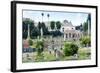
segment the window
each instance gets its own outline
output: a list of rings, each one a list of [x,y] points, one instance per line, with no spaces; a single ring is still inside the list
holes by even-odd
[[[69,33],[69,38],[71,38],[71,33]]]
[[[66,38],[68,38],[68,34],[66,34]]]
[[[75,34],[73,34],[72,36],[74,39],[75,35]]]

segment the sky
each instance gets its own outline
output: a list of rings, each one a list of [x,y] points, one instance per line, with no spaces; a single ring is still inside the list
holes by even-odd
[[[80,25],[80,24],[85,22],[87,19],[88,13],[72,12],[65,12],[61,11],[63,12],[59,11],[60,12],[52,11],[41,11],[27,10],[23,10],[23,18],[29,18],[35,21],[35,22],[39,22],[40,21],[41,22],[42,21],[42,17],[41,13],[44,13],[43,21],[46,22],[48,21],[47,13],[48,14],[50,15],[49,20],[50,21],[58,21],[63,22],[64,20],[68,20],[70,22],[71,21],[74,27],[75,26]]]

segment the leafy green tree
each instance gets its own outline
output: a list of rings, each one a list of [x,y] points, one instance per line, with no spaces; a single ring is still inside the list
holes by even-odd
[[[41,24],[39,21],[38,25],[39,33],[41,33],[41,30],[39,29],[43,29],[43,35],[48,35],[49,33],[48,29],[43,21]]]
[[[55,21],[51,21],[50,24],[51,29],[54,30],[55,28]]]
[[[38,22],[38,26],[37,26],[39,30],[43,27],[42,26],[40,22]]]
[[[23,39],[27,39],[28,33],[28,22],[27,21],[23,21],[22,23],[23,27],[22,25],[23,33]]]
[[[87,19],[88,22],[89,20],[89,26],[91,31],[91,14],[89,12]]]
[[[24,30],[23,33],[23,39],[27,39],[28,35],[28,31]]]
[[[43,35],[48,35],[49,32],[47,27],[46,26],[44,22],[42,23]]]
[[[26,21],[23,21],[23,31],[27,31],[28,29],[28,24],[26,24]]]
[[[91,31],[91,16],[92,15],[88,14],[87,19],[83,24],[83,29],[85,33],[86,31],[87,33],[88,29],[90,29]],[[88,28],[88,24],[89,26],[89,28]],[[89,22],[90,23],[88,23],[88,22]]]
[[[33,41],[31,39],[28,41],[30,46],[34,45],[33,44]]]
[[[41,27],[42,29],[46,28],[46,26],[44,22],[41,23]]]
[[[57,31],[53,31],[50,33],[54,36],[52,37],[55,37],[63,35],[59,30],[55,30]]]
[[[23,29],[22,27],[23,31],[23,39],[27,39],[28,35],[28,26],[30,23],[31,22],[30,19],[25,18],[27,19],[23,20],[22,25]]]
[[[47,27],[43,28],[43,35],[49,35],[49,32]]]
[[[67,43],[65,42],[63,51],[66,57],[67,56],[71,56],[78,53],[78,46],[76,44],[72,43]]]
[[[56,23],[56,28],[59,30],[61,27],[61,23],[62,22],[58,21]]]
[[[31,33],[33,29],[35,26],[34,25],[34,21],[30,19],[26,18],[27,19],[23,20],[22,24],[23,22],[23,39],[27,39],[28,36],[28,26],[29,24],[29,32]],[[32,37],[31,34],[30,35],[29,33],[30,36],[31,37]]]
[[[83,23],[83,29],[85,33],[88,29],[88,23],[86,22]]]
[[[33,21],[30,21],[29,23],[30,33],[31,31],[35,26]]]
[[[36,28],[33,21],[30,20],[29,25],[28,23],[29,27],[29,30],[30,34],[29,34],[32,39],[33,35],[31,34],[33,31],[34,29],[37,33],[38,31],[38,30],[34,28]]]
[[[38,35],[40,35],[39,29],[36,27],[34,27],[31,32],[30,35],[31,39],[37,38]]]

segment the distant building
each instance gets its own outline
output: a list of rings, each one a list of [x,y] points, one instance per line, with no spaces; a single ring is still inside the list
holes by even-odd
[[[82,36],[82,32],[80,30],[76,30],[75,27],[76,26],[73,26],[71,22],[69,22],[66,20],[64,20],[62,24],[61,31],[63,32],[64,36],[63,35],[65,41],[66,40],[79,40]]]

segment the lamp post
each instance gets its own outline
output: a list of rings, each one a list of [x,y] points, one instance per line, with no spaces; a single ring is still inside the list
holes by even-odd
[[[28,23],[28,41],[30,38],[30,27]]]

